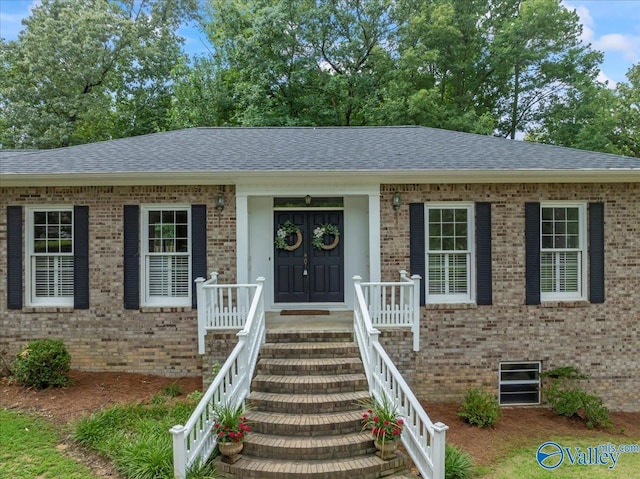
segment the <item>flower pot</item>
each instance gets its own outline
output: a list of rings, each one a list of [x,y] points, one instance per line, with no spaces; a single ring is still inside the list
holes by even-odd
[[[233,442],[229,443],[218,443],[218,447],[220,452],[222,456],[222,461],[227,463],[232,464],[236,462],[240,459],[239,454],[242,450],[244,445],[242,442]]]
[[[377,450],[376,454],[383,460],[388,460],[392,459],[396,457],[396,453],[398,446],[398,442],[395,440],[385,439],[383,443],[382,439],[374,438],[374,444]]]

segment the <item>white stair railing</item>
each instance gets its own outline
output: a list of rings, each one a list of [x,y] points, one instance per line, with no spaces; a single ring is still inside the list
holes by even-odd
[[[185,425],[177,425],[170,429],[173,439],[174,479],[185,479],[188,469],[198,462],[203,462],[207,460],[216,446],[216,437],[211,431],[215,421],[214,407],[219,404],[226,404],[237,406],[243,404],[250,391],[250,385],[260,349],[265,339],[265,323],[263,285],[265,278],[257,278],[257,285],[235,285],[238,289],[250,286],[254,291],[242,330],[237,333],[238,343],[223,365]],[[198,295],[198,307],[202,296]]]
[[[421,276],[417,275],[409,276],[405,270],[400,270],[400,282],[392,282],[360,283],[371,321],[374,327],[381,328],[392,328],[407,327],[411,329],[413,336],[413,351],[419,351],[420,332],[419,327],[420,316],[419,293]]]
[[[401,438],[406,449],[423,478],[432,479],[444,479],[445,469],[445,436],[448,426],[440,422],[433,423],[379,342],[378,337],[380,333],[372,324],[360,277],[355,275],[354,280],[355,293],[354,320],[354,331],[363,362],[371,396],[379,400],[384,396],[402,412],[405,425]]]
[[[205,354],[205,337],[208,330],[239,330],[243,328],[247,319],[251,306],[251,302],[257,286],[253,284],[217,284],[218,272],[212,272],[209,281],[199,277],[195,280],[197,293],[198,319],[198,344],[199,354]]]

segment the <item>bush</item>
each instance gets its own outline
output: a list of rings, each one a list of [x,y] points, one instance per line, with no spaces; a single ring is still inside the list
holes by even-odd
[[[62,340],[44,339],[29,342],[25,348],[17,355],[11,365],[12,375],[17,382],[25,386],[32,386],[38,389],[43,389],[51,386],[60,387],[68,384],[71,358]]]
[[[612,423],[608,409],[604,405],[602,399],[596,396],[590,394],[579,388],[561,389],[556,382],[548,389],[546,397],[556,414],[571,417],[577,417],[584,421],[588,429],[599,428],[612,428]]]
[[[473,465],[471,457],[467,453],[462,451],[454,446],[446,443],[445,450],[445,479],[466,479],[472,477],[473,471]]]
[[[500,417],[500,408],[497,400],[490,392],[475,388],[467,391],[466,397],[457,415],[465,420],[469,423],[480,427],[489,426],[493,426]]]

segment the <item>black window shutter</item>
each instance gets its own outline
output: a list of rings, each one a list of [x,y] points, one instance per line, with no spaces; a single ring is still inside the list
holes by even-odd
[[[206,238],[207,225],[206,214],[206,205],[192,205],[191,210],[191,219],[192,223],[191,228],[192,240],[192,280],[200,277],[207,278],[207,268],[206,261],[207,257]],[[193,285],[192,294],[192,308],[197,309],[197,301],[195,284]]]
[[[22,206],[7,206],[7,213],[7,305],[8,309],[22,309],[23,305],[22,285],[23,271],[23,267],[22,214]]]
[[[140,259],[139,250],[140,246],[139,231],[139,221],[140,209],[138,205],[124,205],[124,276],[123,280],[124,286],[124,309],[139,309],[140,283]]]
[[[591,303],[605,303],[605,262],[604,239],[604,203],[599,202],[589,204],[588,214],[589,218],[589,269],[590,273],[589,282],[589,299]]]
[[[88,206],[74,206],[74,269],[74,309],[89,309],[89,264],[88,260],[89,256],[89,217]]]
[[[531,305],[540,304],[540,207],[540,203],[536,202],[527,202],[525,205],[525,252],[526,256],[525,261],[526,293],[526,304]]]
[[[477,294],[476,303],[479,305],[492,305],[492,249],[491,226],[491,203],[485,202],[477,202],[475,206],[476,240],[476,284]]]
[[[423,203],[411,203],[409,206],[410,232],[410,269],[412,275],[419,274],[422,278],[420,282],[420,305],[425,305],[425,299],[426,268],[425,261],[426,256],[425,233],[425,208]]]

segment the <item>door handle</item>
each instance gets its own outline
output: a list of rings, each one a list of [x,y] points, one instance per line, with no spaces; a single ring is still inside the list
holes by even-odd
[[[304,253],[303,266],[304,266],[303,275],[304,276],[308,276],[307,266],[308,264],[308,258],[307,253]]]

